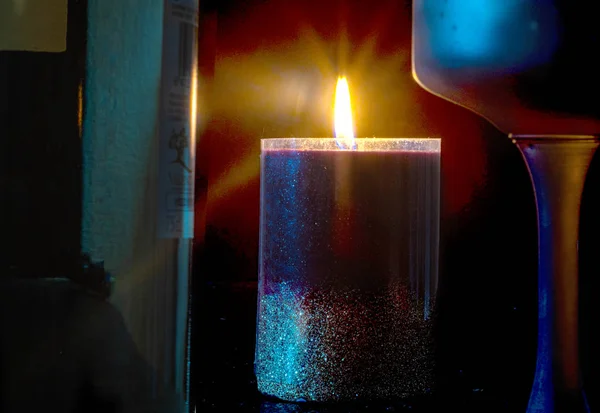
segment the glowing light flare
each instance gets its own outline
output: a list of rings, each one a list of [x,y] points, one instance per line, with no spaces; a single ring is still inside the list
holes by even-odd
[[[335,137],[338,147],[345,149],[356,149],[356,143],[352,119],[352,109],[348,83],[346,77],[339,77],[337,82],[335,95],[334,108]]]
[[[350,199],[349,174],[350,170],[347,158],[338,158],[336,161],[336,167],[335,172],[337,185],[335,191],[336,203],[334,227],[337,235],[333,247],[336,254],[341,255],[347,255],[352,254],[354,244],[351,242],[354,229],[352,225],[353,220],[352,217],[353,213]],[[346,77],[339,77],[337,83],[336,88],[334,108],[335,136],[337,146],[342,149],[346,149],[357,150],[357,145],[354,134],[352,118],[352,108],[348,83]]]
[[[215,180],[211,185],[209,191],[209,209],[219,209],[221,202],[225,202],[228,197],[234,193],[241,187],[247,185],[259,175],[260,166],[257,160],[260,154],[253,152],[246,156],[238,163],[229,168],[224,175]]]

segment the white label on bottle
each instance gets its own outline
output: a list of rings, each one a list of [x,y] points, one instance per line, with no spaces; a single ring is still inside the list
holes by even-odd
[[[67,12],[68,0],[0,0],[0,50],[13,50],[43,52],[62,52],[66,50],[67,19]]]
[[[194,182],[196,130],[195,95],[197,74],[198,0],[165,1],[165,13],[163,37],[160,127],[159,131],[158,234],[159,238],[193,238],[194,226]]]

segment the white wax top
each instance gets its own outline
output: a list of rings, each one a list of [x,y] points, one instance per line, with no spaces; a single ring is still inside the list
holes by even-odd
[[[344,149],[339,147],[336,138],[279,138],[261,139],[261,150],[296,150],[300,151],[307,150],[366,151],[406,151],[429,152],[440,152],[441,148],[441,139],[437,138],[355,138],[356,145],[356,149]]]

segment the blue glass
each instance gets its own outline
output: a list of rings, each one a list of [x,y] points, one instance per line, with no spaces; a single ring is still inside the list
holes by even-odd
[[[594,55],[600,48],[600,36],[596,28],[594,2],[554,0],[414,0],[413,68],[416,80],[427,90],[468,108],[485,117],[506,133],[523,134],[557,133],[566,134],[595,134],[600,132],[600,105],[593,103],[600,92],[600,79],[597,75]]]
[[[593,2],[578,2],[567,0],[415,0],[413,20],[413,73],[416,81],[428,91],[467,108],[486,118],[509,136],[518,147],[528,167],[535,192],[538,217],[538,344],[535,376],[527,409],[528,413],[570,413],[589,412],[579,369],[578,331],[578,236],[581,195],[589,164],[597,147],[600,130],[600,106],[595,102],[600,93],[600,82],[592,57],[600,48],[600,36],[594,21],[596,14]]]

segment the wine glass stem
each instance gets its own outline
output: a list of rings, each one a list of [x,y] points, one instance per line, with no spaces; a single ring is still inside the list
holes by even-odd
[[[582,389],[579,366],[578,323],[578,246],[580,202],[587,170],[599,141],[593,136],[537,136],[511,135],[526,161],[535,191],[538,224],[538,342],[536,370],[527,412],[561,413],[566,412],[575,413],[589,411]]]

